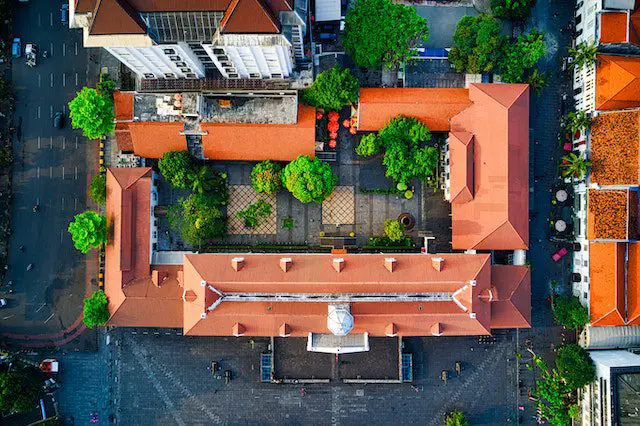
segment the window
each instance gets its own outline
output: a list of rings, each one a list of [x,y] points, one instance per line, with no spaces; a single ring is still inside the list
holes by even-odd
[[[180,68],[181,72],[186,73],[192,72],[191,71],[191,69],[187,67],[188,68]]]
[[[224,55],[225,53],[224,49],[218,48],[214,48],[213,51],[214,54],[217,55]]]
[[[179,56],[175,55],[169,57],[171,61],[175,62],[179,62],[183,59]]]
[[[176,62],[176,66],[181,67],[187,67],[187,64],[184,62]]]
[[[187,73],[186,76],[186,78],[191,79],[196,79],[197,77],[197,75],[193,73]]]
[[[165,72],[164,77],[168,79],[173,79],[177,78],[175,74],[171,73],[166,73]]]
[[[166,48],[167,49],[163,49],[163,52],[168,55],[174,55],[176,53],[174,49]]]
[[[144,76],[145,79],[154,79],[155,77],[155,75],[151,73],[145,73]]]
[[[260,74],[252,73],[248,76],[251,78],[254,79],[258,79],[262,76]]]
[[[238,74],[228,74],[228,78],[239,78]]]

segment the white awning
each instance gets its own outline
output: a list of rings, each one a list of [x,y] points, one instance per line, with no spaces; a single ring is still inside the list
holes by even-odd
[[[338,336],[331,334],[309,333],[308,337],[307,350],[312,352],[333,353],[337,354],[344,353],[353,353],[370,351],[369,350],[368,332],[360,334],[349,334],[345,336]]]
[[[332,21],[337,21],[341,19],[341,0],[316,0],[315,7],[315,22]]]

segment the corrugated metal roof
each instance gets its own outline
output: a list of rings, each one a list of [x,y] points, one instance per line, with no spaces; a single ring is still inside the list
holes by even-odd
[[[315,22],[336,21],[341,19],[341,0],[316,0],[315,5]]]

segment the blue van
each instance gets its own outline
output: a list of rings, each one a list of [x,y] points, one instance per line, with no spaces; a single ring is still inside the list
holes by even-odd
[[[12,56],[13,58],[17,58],[21,57],[22,52],[21,45],[21,39],[19,38],[15,38],[13,39],[12,48]]]

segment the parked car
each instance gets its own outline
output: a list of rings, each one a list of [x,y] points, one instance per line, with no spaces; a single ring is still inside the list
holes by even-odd
[[[36,45],[32,43],[30,43],[25,46],[25,52],[26,64],[31,67],[34,67],[36,64],[36,59],[38,50]]]
[[[567,248],[563,247],[558,250],[552,255],[552,259],[556,262],[557,262],[563,258],[568,252]]]
[[[67,25],[69,20],[69,5],[66,3],[65,3],[61,5],[60,14],[61,12],[61,23]]]
[[[53,120],[53,124],[55,128],[62,129],[64,126],[65,122],[65,118],[63,113],[62,112],[58,112],[54,115]]]
[[[19,38],[15,38],[13,39],[12,48],[12,57],[14,58],[18,58],[21,56],[22,52],[21,39]]]
[[[4,298],[0,298],[0,308],[5,308],[7,305],[7,300]]]

